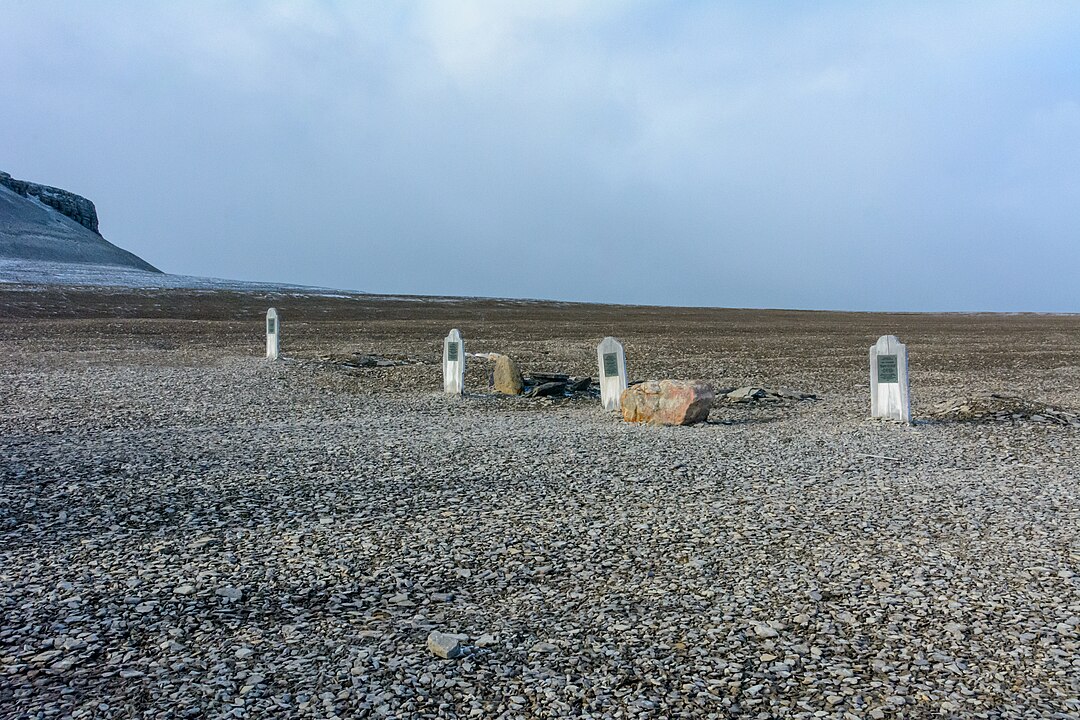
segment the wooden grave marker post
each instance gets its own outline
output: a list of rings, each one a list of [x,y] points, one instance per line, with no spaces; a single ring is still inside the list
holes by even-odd
[[[621,395],[628,385],[627,379],[626,362],[624,348],[620,342],[610,336],[604,338],[597,348],[597,352],[602,403],[604,410],[618,410],[621,405]]]
[[[277,360],[279,356],[281,327],[280,320],[277,310],[272,307],[268,309],[266,316],[266,357],[271,360]]]
[[[444,391],[448,394],[462,395],[464,390],[465,352],[463,340],[459,329],[452,329],[444,340],[443,357],[443,369]]]
[[[911,424],[910,401],[910,392],[907,348],[895,335],[880,336],[875,345],[870,348],[871,417],[892,419]]]

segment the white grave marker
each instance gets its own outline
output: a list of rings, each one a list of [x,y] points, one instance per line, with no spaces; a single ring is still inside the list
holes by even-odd
[[[459,330],[453,328],[444,340],[443,367],[444,393],[462,395],[464,388],[465,355],[463,339]]]
[[[275,308],[271,308],[267,311],[266,318],[266,326],[267,358],[273,360],[277,360],[279,356],[279,350],[281,329],[279,316]]]
[[[906,347],[896,336],[888,335],[880,337],[875,345],[870,348],[871,408],[871,417],[876,418],[888,418],[910,424],[910,392],[908,370],[908,356]]]
[[[606,410],[618,410],[621,405],[621,394],[627,387],[627,376],[625,354],[622,344],[618,341],[611,337],[606,337],[597,347],[602,406]]]

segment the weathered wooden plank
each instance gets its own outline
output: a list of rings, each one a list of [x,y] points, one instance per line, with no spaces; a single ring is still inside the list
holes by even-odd
[[[605,337],[597,349],[601,395],[602,404],[605,410],[618,410],[620,406],[621,393],[628,387],[625,352],[621,343],[612,337]]]
[[[452,329],[444,341],[443,364],[444,393],[460,395],[464,392],[465,352],[463,340],[459,329]]]
[[[895,336],[888,335],[880,337],[875,345],[870,348],[871,417],[876,418],[888,418],[910,424],[911,420],[907,347]]]
[[[266,316],[266,346],[267,358],[271,360],[276,360],[279,358],[281,327],[279,313],[272,307],[268,309]]]

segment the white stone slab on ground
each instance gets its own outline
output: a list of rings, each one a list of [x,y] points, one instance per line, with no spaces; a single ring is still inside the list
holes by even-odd
[[[266,344],[267,358],[271,360],[277,360],[279,356],[280,340],[281,328],[279,315],[275,308],[271,308],[267,310],[266,319]]]
[[[622,344],[610,336],[604,338],[597,348],[601,396],[602,405],[605,410],[619,410],[621,394],[628,386],[625,353]]]
[[[870,348],[871,417],[891,419],[910,424],[911,421],[907,347],[895,336],[888,335],[880,337],[875,345]]]
[[[465,352],[463,340],[459,329],[452,329],[444,341],[443,364],[444,393],[460,395],[464,393]]]

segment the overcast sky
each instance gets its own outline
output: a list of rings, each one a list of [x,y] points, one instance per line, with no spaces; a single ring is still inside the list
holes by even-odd
[[[169,272],[401,293],[527,297],[631,303],[870,310],[999,310],[1080,311],[1080,3],[521,2],[68,2],[0,0],[0,171],[81,193],[97,203],[103,236]]]

